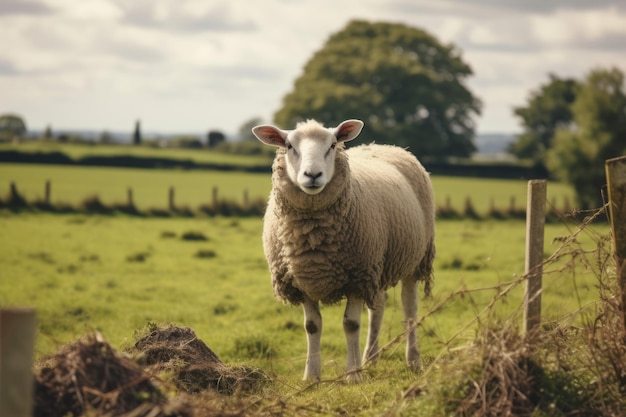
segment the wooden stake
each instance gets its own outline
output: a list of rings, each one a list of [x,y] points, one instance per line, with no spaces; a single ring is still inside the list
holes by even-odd
[[[620,310],[622,314],[622,327],[624,340],[626,340],[626,156],[623,157],[606,160],[605,167],[609,200],[609,207],[611,228],[614,242],[614,255],[616,262],[618,286],[620,294]]]
[[[32,363],[35,332],[35,311],[31,309],[8,309],[0,311],[0,416],[23,417],[31,417],[33,410],[33,382]]]
[[[45,184],[45,195],[44,200],[46,205],[50,205],[51,195],[51,181],[49,180],[47,180]]]
[[[212,203],[214,208],[216,208],[218,204],[218,187],[216,186],[215,185],[212,189]]]
[[[128,187],[127,192],[127,205],[129,208],[134,207],[134,202],[133,189],[130,187]]]
[[[524,331],[527,336],[539,330],[541,321],[542,266],[543,262],[546,195],[547,185],[546,180],[530,180],[528,184],[527,211],[526,216],[526,246],[525,273],[527,277],[524,300]]]
[[[170,187],[169,189],[168,206],[170,211],[175,211],[175,189],[174,187]]]

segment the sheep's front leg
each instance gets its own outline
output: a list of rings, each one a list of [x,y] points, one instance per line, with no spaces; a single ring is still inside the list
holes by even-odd
[[[322,319],[318,302],[311,299],[305,296],[303,305],[304,313],[304,322],[307,338],[307,357],[305,370],[303,380],[314,379],[320,380],[321,376],[321,359],[320,350],[322,327]]]
[[[359,335],[360,331],[361,313],[363,306],[363,299],[351,296],[348,298],[343,320],[343,326],[346,338],[347,346],[347,378],[349,382],[359,382],[363,379],[360,370],[361,365],[360,352]]]
[[[402,289],[401,296],[405,321],[405,325],[408,330],[407,336],[406,357],[407,365],[413,370],[419,370],[422,366],[422,362],[419,354],[418,345],[417,328],[416,330],[417,318],[417,305],[418,301],[417,294],[417,282],[412,278],[409,278],[402,280]]]
[[[380,330],[383,318],[385,307],[385,293],[381,291],[375,298],[373,308],[368,309],[368,328],[367,343],[364,351],[363,362],[371,361],[375,362],[379,356],[379,349],[378,345]]]

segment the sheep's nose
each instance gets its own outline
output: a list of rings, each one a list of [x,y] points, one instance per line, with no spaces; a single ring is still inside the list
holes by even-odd
[[[313,180],[314,180],[322,176],[322,172],[313,173],[304,171],[304,175],[306,176]]]

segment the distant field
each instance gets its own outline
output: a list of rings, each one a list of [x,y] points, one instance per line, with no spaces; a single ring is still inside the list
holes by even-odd
[[[176,188],[176,204],[194,209],[202,204],[211,202],[213,187],[218,187],[220,197],[242,202],[244,190],[248,191],[250,199],[267,198],[271,187],[270,174],[191,170],[171,170],[66,166],[0,163],[0,195],[4,196],[8,192],[10,183],[15,182],[20,192],[29,200],[43,198],[45,181],[50,180],[52,184],[52,201],[76,204],[89,196],[97,195],[107,204],[125,202],[128,187],[133,188],[135,205],[140,209],[166,206],[170,186]],[[449,198],[451,206],[457,210],[463,210],[466,198],[470,197],[476,210],[483,214],[489,210],[491,202],[500,210],[509,209],[512,197],[518,209],[526,206],[527,181],[434,176],[433,181],[437,204],[442,207]],[[569,185],[551,182],[548,186],[548,200],[561,210],[567,198],[572,205],[574,193]]]
[[[158,148],[143,146],[138,147],[127,145],[100,145],[68,144],[52,142],[27,141],[19,144],[5,143],[0,143],[0,150],[11,150],[34,153],[41,152],[60,152],[75,160],[89,156],[112,156],[121,155],[148,158],[166,158],[182,160],[188,160],[198,163],[209,163],[240,166],[246,167],[271,164],[272,158],[266,155],[240,155],[204,149]]]

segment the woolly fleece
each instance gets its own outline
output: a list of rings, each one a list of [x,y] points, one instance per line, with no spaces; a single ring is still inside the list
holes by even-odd
[[[359,295],[371,309],[376,294],[396,285],[399,281],[406,278],[425,281],[425,293],[429,296],[432,280],[432,266],[435,253],[434,240],[435,211],[432,187],[428,173],[411,153],[398,147],[387,145],[363,145],[346,150],[339,143],[335,159],[335,174],[325,189],[319,195],[307,195],[291,182],[286,172],[285,161],[285,149],[279,148],[273,164],[272,188],[264,220],[263,243],[277,299],[297,305],[303,302],[305,293],[312,299],[326,304],[335,303],[349,295]]]

